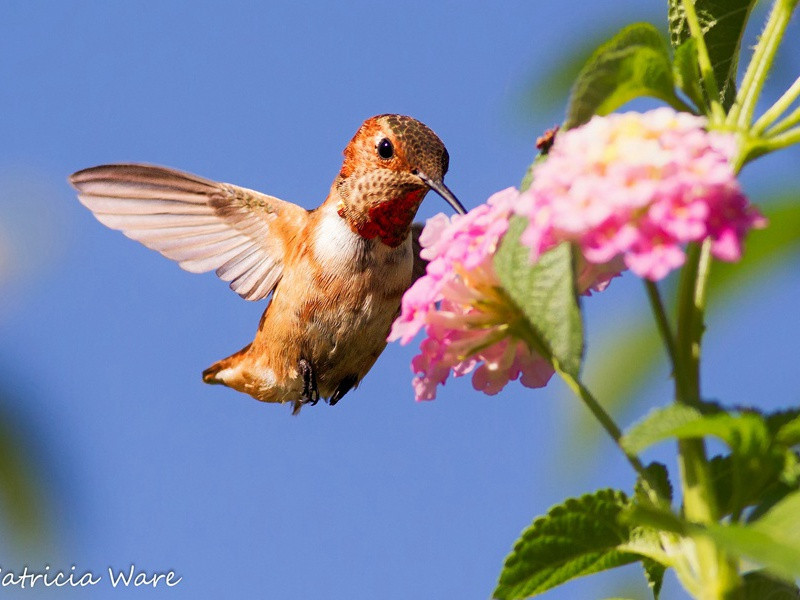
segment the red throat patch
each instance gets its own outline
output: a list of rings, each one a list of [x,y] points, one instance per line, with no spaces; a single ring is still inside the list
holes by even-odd
[[[369,209],[367,219],[361,222],[351,223],[351,227],[363,238],[368,239],[379,237],[384,244],[391,247],[397,247],[404,241],[407,236],[419,205],[427,190],[423,188],[407,193],[393,200],[379,203]],[[341,217],[346,218],[343,210],[339,209],[338,213]]]

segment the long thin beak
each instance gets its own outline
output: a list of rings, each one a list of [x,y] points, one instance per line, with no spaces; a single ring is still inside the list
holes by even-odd
[[[463,215],[467,212],[463,206],[455,196],[440,179],[433,179],[421,171],[417,170],[416,175],[427,185],[449,203],[456,212]]]

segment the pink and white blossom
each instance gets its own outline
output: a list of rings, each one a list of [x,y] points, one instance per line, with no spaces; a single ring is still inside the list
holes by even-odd
[[[532,185],[524,193],[509,187],[463,216],[438,215],[429,220],[421,235],[422,257],[429,261],[426,273],[406,292],[389,338],[406,344],[422,330],[426,335],[412,364],[416,399],[435,399],[437,386],[444,384],[451,373],[457,377],[471,374],[474,388],[490,395],[498,393],[509,381],[518,379],[527,387],[544,387],[554,373],[551,365],[514,335],[514,323],[519,323],[520,314],[501,286],[494,269],[493,257],[514,213],[529,219],[521,241],[530,247],[532,263],[556,245],[568,240],[578,248],[575,276],[579,293],[601,291],[626,268],[653,281],[662,279],[685,262],[685,244],[711,239],[711,253],[720,260],[735,261],[741,256],[743,240],[750,229],[764,226],[765,220],[743,195],[730,162],[737,148],[733,136],[705,131],[706,119],[664,108],[642,114],[630,113],[594,118],[582,127],[558,134],[545,159],[534,167]]]
[[[461,216],[438,215],[429,220],[420,239],[423,248],[421,255],[429,261],[426,273],[403,296],[401,313],[394,324],[389,339],[407,343],[422,329],[427,333],[413,362],[415,396],[419,400],[435,399],[437,386],[445,383],[451,372],[457,377],[472,374],[473,388],[490,395],[498,393],[509,381],[519,379],[526,387],[543,387],[552,376],[553,370],[545,359],[530,351],[525,343],[511,336],[509,326],[515,311],[501,287],[494,270],[492,258],[502,237],[508,228],[508,219],[519,196],[517,189],[510,188],[494,195],[484,204]]]
[[[762,227],[765,222],[756,209],[749,204],[738,183],[731,162],[736,146],[734,136],[705,130],[706,119],[667,108],[660,108],[646,113],[626,113],[593,118],[583,126],[558,134],[545,160],[534,167],[532,186],[521,195],[514,211],[530,219],[521,241],[531,247],[532,261],[555,244],[567,240],[577,244],[588,263],[600,265],[621,256],[625,266],[641,277],[658,281],[683,264],[685,244],[711,238],[713,255],[720,260],[733,261],[740,259],[744,236],[752,227]]]

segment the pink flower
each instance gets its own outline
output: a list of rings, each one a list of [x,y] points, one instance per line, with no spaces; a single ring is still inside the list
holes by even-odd
[[[661,279],[685,262],[684,244],[711,238],[713,255],[720,260],[735,261],[741,256],[743,238],[752,227],[764,227],[765,220],[743,195],[729,161],[736,149],[735,139],[728,134],[705,131],[706,119],[666,108],[660,108],[646,113],[627,113],[593,118],[584,126],[558,134],[546,160],[534,168],[532,184],[515,206],[515,211],[530,220],[521,240],[530,247],[533,261],[554,245],[565,240],[575,243],[588,263],[600,266],[621,257],[625,265],[638,275],[653,280]]]
[[[429,220],[420,238],[423,247],[422,256],[430,261],[425,275],[416,281],[403,297],[400,315],[394,323],[389,339],[408,343],[420,330],[425,329],[426,338],[422,341],[419,354],[412,360],[412,369],[416,376],[413,384],[417,400],[435,399],[437,386],[445,383],[451,372],[457,377],[472,373],[473,388],[491,395],[498,393],[509,381],[518,379],[527,387],[543,387],[553,374],[553,369],[545,359],[535,354],[521,341],[511,336],[508,325],[517,318],[517,309],[503,291],[495,273],[492,260],[495,251],[508,226],[508,218],[520,193],[512,187],[495,194],[483,205],[477,207],[465,215],[448,218],[441,214]]]

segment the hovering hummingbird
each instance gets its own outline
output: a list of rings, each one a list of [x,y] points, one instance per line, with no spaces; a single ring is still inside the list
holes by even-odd
[[[444,198],[459,214],[466,211],[442,181],[450,160],[444,144],[428,126],[408,116],[388,114],[366,119],[345,149],[343,165],[322,205],[310,211],[292,203],[245,188],[216,182],[172,169],[140,164],[101,165],[80,171],[69,177],[81,201],[104,224],[178,262],[184,270],[200,273],[212,270],[245,300],[261,300],[272,294],[252,343],[202,372],[205,383],[223,384],[265,402],[293,402],[295,414],[303,404],[326,399],[332,406],[361,381],[384,349],[391,324],[398,314],[402,295],[425,270],[425,261],[419,257],[419,224],[412,223],[418,208],[430,188]]]

